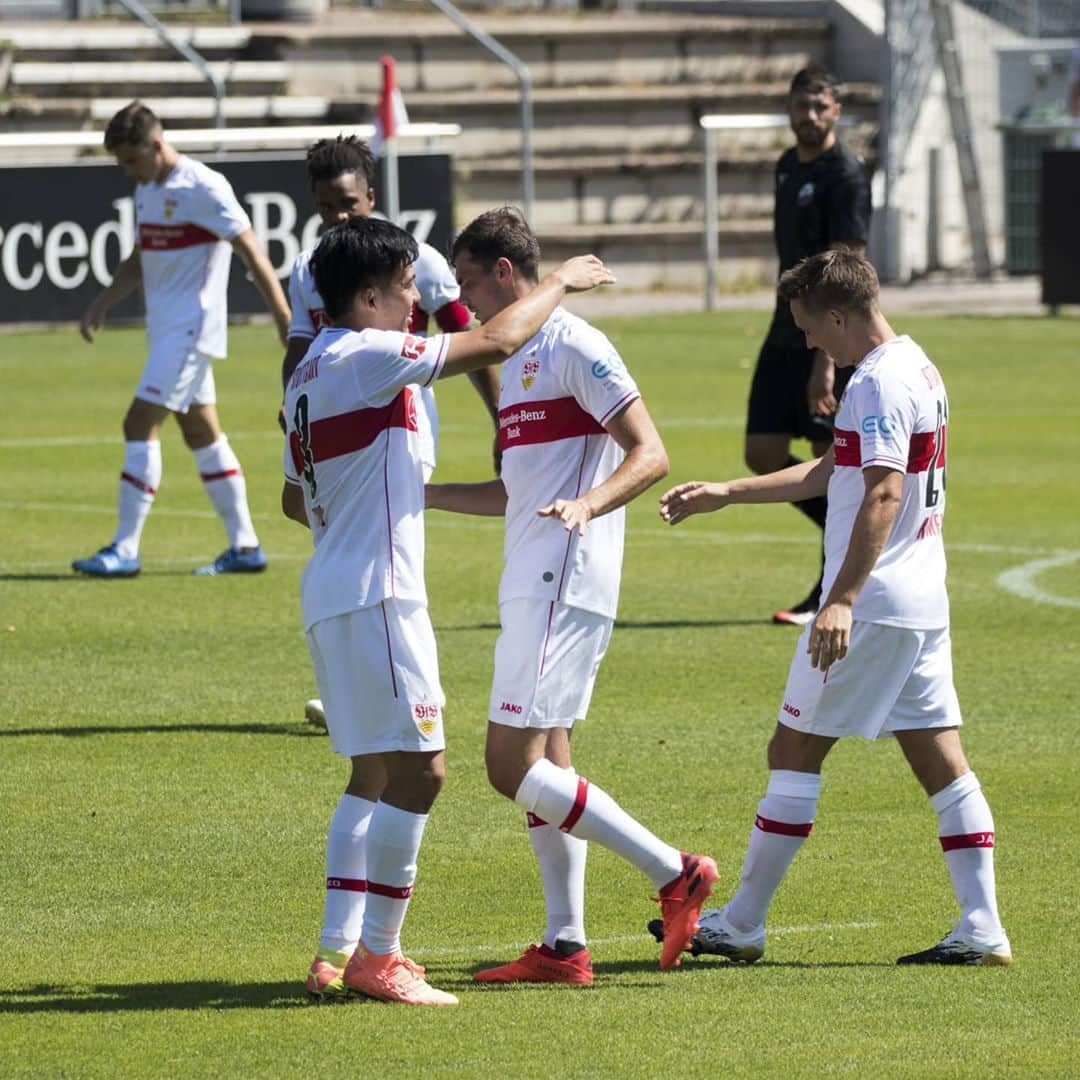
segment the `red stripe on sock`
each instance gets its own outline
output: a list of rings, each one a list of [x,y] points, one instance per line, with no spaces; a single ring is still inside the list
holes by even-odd
[[[790,836],[807,837],[813,828],[813,822],[803,824],[782,822],[764,818],[758,814],[755,819],[755,826],[764,832]]]
[[[126,472],[122,472],[121,477],[122,481],[127,482],[139,490],[151,495],[156,495],[156,489],[145,483],[134,476]]]
[[[526,813],[527,824],[529,828],[534,828],[543,826],[548,824],[546,821],[530,811]]]
[[[367,882],[363,879],[354,879],[335,877],[326,877],[326,889],[335,889],[354,892],[363,892],[367,891]]]
[[[214,473],[201,474],[201,478],[204,483],[214,482],[219,480],[242,474],[242,470],[238,468],[224,470]]]
[[[952,850],[971,848],[993,848],[995,844],[995,832],[980,832],[979,833],[963,834],[939,837],[942,849],[945,853]]]
[[[585,808],[587,799],[588,783],[583,777],[579,777],[574,803],[565,819],[559,826],[561,831],[569,833],[579,820]]]
[[[366,884],[368,892],[372,894],[397,899],[404,900],[409,899],[413,891],[413,885],[401,887],[391,886],[373,882],[369,880]]]

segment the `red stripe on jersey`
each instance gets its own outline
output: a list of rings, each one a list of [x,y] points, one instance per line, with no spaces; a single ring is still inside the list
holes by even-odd
[[[813,826],[813,822],[805,823],[787,823],[764,818],[760,814],[755,817],[755,826],[762,831],[788,836],[805,837],[809,835]]]
[[[558,828],[562,831],[569,833],[576,824],[584,811],[587,801],[588,783],[583,777],[578,777],[578,783],[574,803],[565,819]]]
[[[141,223],[139,227],[139,246],[141,250],[159,251],[164,250],[176,250],[203,244],[217,243],[220,238],[213,233],[193,223],[163,224]]]
[[[527,811],[526,816],[528,827],[531,828],[541,827],[549,823],[535,814]]]
[[[242,470],[238,468],[220,471],[215,473],[201,474],[201,478],[204,483],[208,483],[213,482],[230,477],[242,474]]]
[[[419,304],[414,304],[410,319],[409,328],[409,332],[413,334],[423,334],[426,332],[429,318],[428,313],[422,310]]]
[[[413,885],[408,885],[403,887],[391,886],[369,881],[367,883],[367,891],[372,894],[402,900],[409,899],[413,891]]]
[[[356,879],[333,877],[327,877],[326,882],[326,888],[329,890],[333,889],[354,892],[367,892],[367,882],[363,879]]]
[[[139,490],[150,495],[156,495],[156,489],[130,474],[126,472],[122,472],[121,479],[135,487]]]
[[[499,447],[504,452],[511,447],[540,444],[595,434],[606,434],[605,429],[571,397],[519,404],[499,410]]]
[[[930,467],[935,455],[935,439],[934,432],[926,432],[922,433],[914,433],[911,438],[906,472],[918,474],[925,471]]]
[[[314,421],[310,428],[310,448],[313,462],[318,463],[362,450],[368,446],[384,431],[394,427],[417,432],[416,404],[413,392],[407,386],[387,406],[357,410]]]
[[[856,432],[834,428],[834,447],[835,465],[840,466],[862,467],[860,435]]]
[[[995,844],[995,832],[981,832],[980,833],[962,834],[939,837],[943,852],[961,849],[978,848],[993,848]]]

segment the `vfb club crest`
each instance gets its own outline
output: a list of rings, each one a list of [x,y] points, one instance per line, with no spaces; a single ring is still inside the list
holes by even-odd
[[[522,383],[525,390],[529,390],[533,384],[540,370],[541,365],[539,359],[531,358],[525,361],[522,372]]]

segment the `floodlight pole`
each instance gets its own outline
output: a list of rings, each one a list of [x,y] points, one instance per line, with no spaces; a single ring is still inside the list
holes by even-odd
[[[492,37],[474,24],[448,0],[431,0],[429,1],[461,29],[513,70],[518,78],[521,90],[522,142],[522,182],[523,208],[526,220],[532,224],[535,195],[532,144],[533,118],[532,91],[532,78],[527,66],[514,54]]]

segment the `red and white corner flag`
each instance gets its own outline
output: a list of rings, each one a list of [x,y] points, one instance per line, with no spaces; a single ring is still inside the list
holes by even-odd
[[[382,156],[387,141],[394,137],[399,127],[408,123],[408,116],[402,96],[396,84],[395,65],[394,57],[384,54],[380,59],[382,71],[382,88],[377,115],[375,119],[375,132],[370,144],[372,151],[378,156]]]

